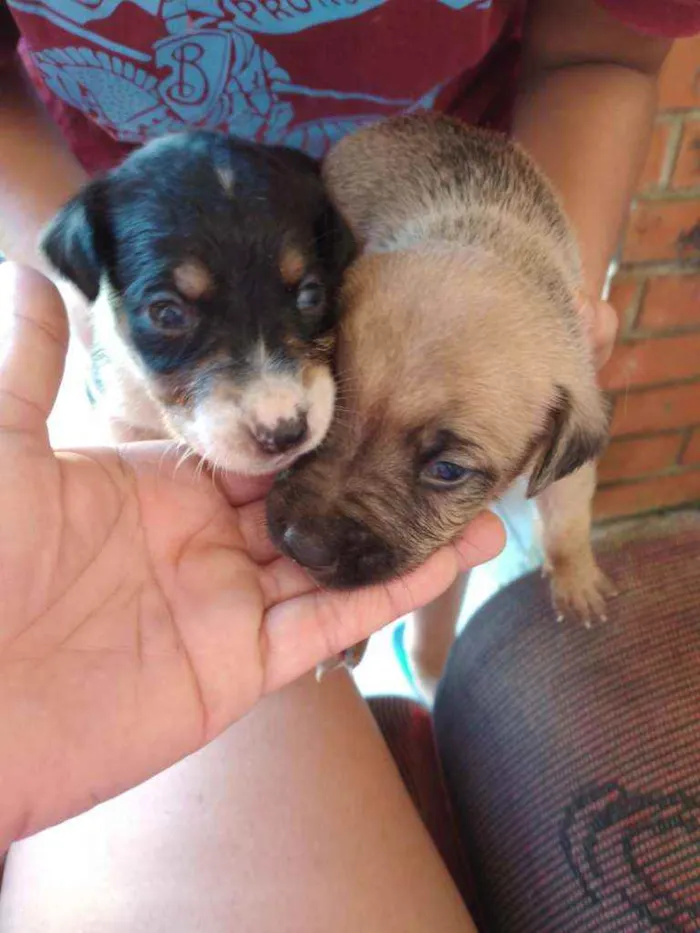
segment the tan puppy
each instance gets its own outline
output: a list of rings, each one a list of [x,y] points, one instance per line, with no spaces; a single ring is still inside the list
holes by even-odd
[[[594,462],[606,442],[608,411],[597,385],[592,355],[575,305],[582,272],[574,240],[551,187],[524,152],[500,136],[472,129],[444,117],[410,116],[371,126],[340,142],[325,165],[326,184],[364,250],[347,275],[338,345],[339,400],[335,420],[322,447],[284,474],[269,498],[269,529],[281,547],[328,587],[352,587],[388,579],[423,561],[433,550],[455,538],[472,518],[523,473],[529,476],[528,495],[537,497],[557,613],[575,612],[587,622],[604,611],[605,582],[590,547],[590,506],[595,484]]]

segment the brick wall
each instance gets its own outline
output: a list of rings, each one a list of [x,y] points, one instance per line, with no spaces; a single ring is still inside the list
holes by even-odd
[[[617,347],[603,374],[604,386],[614,394],[613,438],[601,464],[596,505],[596,518],[603,520],[685,505],[700,505],[700,38],[677,43],[662,74],[659,110],[643,176],[620,252],[620,266],[612,285],[610,299],[620,314],[621,330]]]

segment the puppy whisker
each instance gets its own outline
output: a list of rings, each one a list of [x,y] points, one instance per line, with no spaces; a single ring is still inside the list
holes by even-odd
[[[175,455],[180,446],[182,446],[182,441],[170,440],[164,447],[159,459],[157,472],[159,476],[161,475],[165,464],[165,461]],[[177,470],[173,468],[173,476]]]
[[[208,465],[206,458],[200,455],[197,455],[198,459],[197,465],[194,471],[194,478],[197,483],[201,482],[205,469],[207,469]]]
[[[223,479],[225,471],[224,467],[217,458],[209,461],[210,473],[213,487],[217,493],[222,493],[222,488],[220,483]],[[217,473],[221,475],[221,479],[218,479]]]
[[[179,470],[192,455],[192,451],[186,443],[182,441],[176,443],[175,452],[182,447],[182,452],[175,465],[173,472],[173,476],[175,476]]]

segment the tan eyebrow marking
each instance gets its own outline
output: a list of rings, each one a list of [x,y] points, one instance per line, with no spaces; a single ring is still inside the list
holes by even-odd
[[[213,287],[213,280],[211,274],[201,262],[194,260],[187,260],[175,268],[173,276],[176,287],[188,299],[195,300],[209,293]]]
[[[296,247],[283,247],[279,260],[279,267],[282,278],[286,285],[293,286],[298,285],[304,274],[306,263],[303,254]]]

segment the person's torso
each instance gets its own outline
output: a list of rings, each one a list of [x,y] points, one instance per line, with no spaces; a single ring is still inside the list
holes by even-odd
[[[21,55],[44,99],[76,153],[91,171],[110,166],[128,149],[158,135],[193,127],[205,127],[269,143],[288,144],[320,157],[335,140],[364,123],[398,112],[436,108],[455,111],[473,121],[498,123],[513,69],[515,32],[520,4],[515,0],[7,0],[22,34]]]

